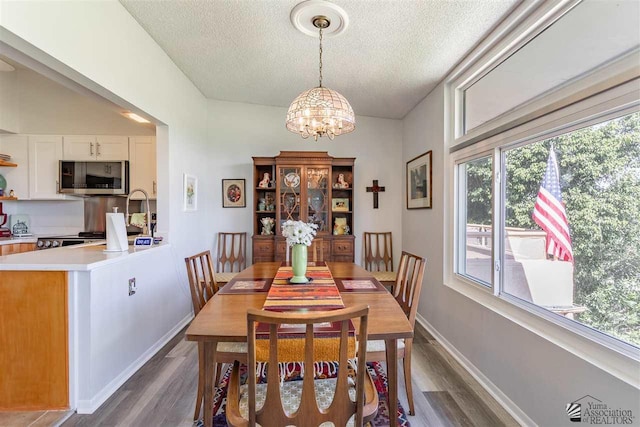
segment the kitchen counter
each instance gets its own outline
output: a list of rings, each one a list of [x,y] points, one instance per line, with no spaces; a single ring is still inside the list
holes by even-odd
[[[70,409],[82,413],[92,413],[187,324],[193,317],[191,300],[182,257],[176,256],[171,244],[165,243],[142,249],[130,246],[126,252],[105,253],[105,240],[79,245],[0,256],[0,324],[4,330],[0,337],[0,361],[3,385],[0,389],[0,410],[51,410]]]
[[[8,237],[0,238],[0,245],[12,244],[21,243],[36,243],[37,241],[37,237],[35,236],[32,236],[28,237]]]
[[[126,258],[135,258],[141,254],[167,245],[167,243],[161,243],[148,248],[136,248],[130,245],[128,251],[118,252],[104,252],[107,241],[103,240],[84,244],[52,249],[27,252],[4,256],[0,256],[0,270],[19,270],[56,271],[87,271],[122,261]],[[25,239],[14,239],[6,241],[13,243],[25,243]]]

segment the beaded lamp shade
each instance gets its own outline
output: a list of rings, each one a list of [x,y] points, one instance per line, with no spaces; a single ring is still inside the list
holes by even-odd
[[[351,132],[355,129],[355,118],[353,110],[346,98],[338,92],[322,86],[322,52],[323,30],[327,29],[331,23],[327,17],[322,15],[313,16],[312,25],[319,30],[319,86],[305,91],[298,95],[290,105],[286,118],[286,127],[289,131],[300,134],[304,139],[313,136],[317,142],[318,137],[326,136],[332,140],[336,136]]]
[[[355,119],[353,110],[346,98],[336,91],[323,87],[317,87],[303,92],[290,105],[286,118],[286,126],[288,130],[298,133],[304,138],[312,136],[316,139],[325,135],[332,139],[336,136],[353,131],[355,127]]]

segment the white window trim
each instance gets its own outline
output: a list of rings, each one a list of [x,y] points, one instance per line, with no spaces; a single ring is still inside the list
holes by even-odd
[[[640,52],[634,51],[614,63],[590,73],[558,90],[544,95],[521,107],[482,125],[463,136],[461,107],[462,90],[506,57],[576,5],[578,1],[567,0],[551,5],[538,2],[528,3],[515,9],[510,18],[501,23],[487,39],[455,69],[445,84],[445,145],[453,152],[447,156],[445,176],[444,284],[454,290],[539,336],[639,389],[640,349],[604,335],[576,322],[561,318],[539,307],[499,293],[496,279],[491,289],[456,274],[456,180],[455,165],[465,159],[480,157],[492,152],[499,157],[498,147],[515,146],[564,133],[640,109],[640,74],[637,66]],[[495,196],[501,191],[494,179],[494,221],[497,210]],[[494,252],[501,238],[494,233]],[[496,161],[494,156],[494,178]]]
[[[453,149],[459,149],[560,109],[580,100],[597,94],[614,86],[623,84],[637,77],[640,60],[640,49],[636,49],[621,56],[614,63],[592,70],[509,111],[465,132],[464,127],[464,91],[576,6],[582,0],[562,0],[555,2],[536,1],[522,3],[466,58],[457,66],[447,79],[448,89],[454,115],[447,128],[449,137],[447,146]]]

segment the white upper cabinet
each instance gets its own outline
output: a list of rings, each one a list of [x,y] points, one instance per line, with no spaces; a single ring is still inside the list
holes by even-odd
[[[130,191],[134,189],[141,188],[145,190],[151,199],[157,199],[156,155],[156,146],[155,137],[149,136],[129,137],[130,183],[129,187]],[[139,192],[132,195],[132,199],[144,199],[143,194]]]
[[[36,136],[29,136],[28,141],[29,171],[29,198],[34,199],[64,199],[69,198],[64,195],[58,194],[59,178],[58,174],[59,164],[59,160],[62,158],[63,146],[62,136],[50,136],[38,135]]]
[[[63,160],[89,161],[94,160],[113,161],[128,160],[129,156],[128,137],[124,136],[81,136],[76,135],[72,136],[64,136]]]

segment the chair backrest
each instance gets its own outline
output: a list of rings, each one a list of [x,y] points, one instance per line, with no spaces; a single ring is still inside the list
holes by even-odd
[[[355,413],[355,426],[363,425],[363,415],[365,407],[365,377],[367,371],[364,357],[358,358],[356,369],[356,399],[354,403],[349,396],[348,341],[349,324],[352,319],[359,318],[358,343],[358,354],[366,354],[368,312],[369,308],[364,304],[343,309],[320,312],[275,312],[253,309],[248,309],[247,320],[248,331],[253,331],[248,338],[248,366],[255,371],[256,361],[256,323],[269,324],[269,357],[267,373],[267,389],[265,402],[261,409],[256,409],[256,375],[249,375],[248,388],[249,425],[278,425],[317,426],[330,420],[336,426],[344,426]],[[303,380],[301,402],[299,408],[295,413],[288,415],[283,408],[281,400],[281,381],[278,370],[278,345],[280,340],[288,338],[278,336],[278,325],[289,324],[306,325],[304,337],[304,354],[305,374]],[[326,322],[336,322],[340,326],[339,349],[339,366],[333,402],[327,410],[320,410],[316,400],[313,370],[314,358],[314,325]],[[267,339],[263,336],[257,339]]]
[[[218,232],[217,253],[217,262],[216,266],[217,272],[239,272],[246,268],[246,232],[228,233],[230,232]]]
[[[199,253],[190,257],[185,258],[186,267],[189,280],[193,306],[195,315],[197,315],[202,308],[206,303],[218,290],[218,286],[215,278],[210,251],[207,251]]]
[[[407,316],[413,328],[414,327],[417,308],[420,296],[426,263],[426,259],[410,253],[403,251],[401,257],[397,274],[396,282],[393,289],[395,298]]]
[[[324,242],[323,238],[317,238],[317,237],[313,239],[311,246],[308,249],[308,261],[319,262],[324,261]],[[287,244],[285,252],[285,261],[288,263],[291,259],[291,249]]]
[[[392,232],[364,232],[364,247],[365,269],[369,271],[393,271],[393,259],[392,236]]]

